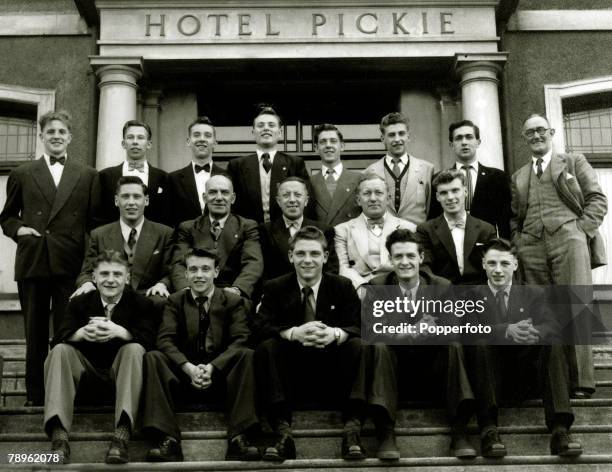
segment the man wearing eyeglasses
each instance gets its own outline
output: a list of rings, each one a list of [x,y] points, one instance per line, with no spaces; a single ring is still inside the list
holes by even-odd
[[[607,212],[607,199],[598,183],[596,173],[582,154],[564,154],[555,152],[552,147],[552,141],[555,131],[544,116],[532,114],[523,123],[522,134],[532,153],[530,161],[512,176],[512,217],[511,222],[512,242],[516,246],[524,280],[527,284],[589,286],[592,282],[589,242],[598,235],[598,228]],[[575,398],[588,398],[594,390],[594,376],[591,347],[578,345],[575,347],[576,379],[571,381]]]

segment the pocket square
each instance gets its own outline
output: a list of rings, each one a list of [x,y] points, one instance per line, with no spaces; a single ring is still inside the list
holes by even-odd
[[[159,254],[160,252],[160,250],[155,250],[153,253],[153,255]]]
[[[484,246],[485,243],[477,242],[476,241],[475,246]]]
[[[568,173],[566,175],[566,180],[568,180],[568,181],[573,179],[575,178],[572,174]]]
[[[159,187],[157,191],[157,194],[159,194],[163,193],[163,188]]]

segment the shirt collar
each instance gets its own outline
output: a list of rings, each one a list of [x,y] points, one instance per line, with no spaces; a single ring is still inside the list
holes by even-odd
[[[362,212],[360,215],[367,226],[368,221],[372,218],[366,216],[365,213]],[[381,217],[384,223],[386,221],[386,217],[387,213],[385,210],[385,212]]]
[[[50,155],[46,153],[43,153],[43,157],[45,161],[49,167],[51,166],[50,161]],[[67,162],[68,157],[67,152],[64,155]]]
[[[296,220],[291,220],[285,217],[285,215],[282,215],[285,225],[286,228],[289,228],[290,224],[296,222],[298,223],[298,227],[301,228],[303,223],[303,219],[304,219],[303,215]]]
[[[325,177],[326,175],[327,170],[331,168],[332,169],[334,170],[336,176],[340,176],[342,172],[343,168],[343,166],[342,162],[340,162],[333,167],[329,167],[324,164],[322,164],[322,169],[321,171],[323,176]]]
[[[212,171],[212,167],[213,163],[211,158],[209,161],[205,162],[202,164],[196,162],[192,160],[192,169],[195,175],[195,167],[196,165],[201,166],[208,164],[210,164],[210,169],[209,173],[213,172]]]
[[[209,291],[209,292],[203,295],[196,295],[190,287],[190,293],[193,300],[195,302],[197,297],[199,296],[203,296],[207,297],[207,301],[210,305],[210,301],[211,301],[214,294],[215,288],[214,284]]]
[[[404,153],[400,158],[401,163],[405,165],[407,164],[409,159],[409,155],[406,153]],[[388,154],[385,157],[386,160],[388,165],[391,166],[393,165],[393,160],[392,162],[393,157]]]
[[[411,295],[411,299],[415,300],[416,298],[416,294],[418,290],[420,284],[420,280],[417,280],[417,282],[415,286],[409,289],[404,287],[400,281],[399,284],[399,285],[402,291],[410,291],[412,296]]]
[[[498,291],[502,291],[501,290],[505,291],[508,297],[511,289],[512,283],[511,281],[510,284],[506,286],[501,289],[494,288],[490,281],[487,281],[487,283],[494,296],[496,296]]]
[[[463,219],[464,222],[467,222],[467,212],[464,210],[462,214],[459,217],[452,220],[447,217],[446,213],[443,213],[445,219],[447,223],[450,223],[452,221],[459,221],[459,219]]]
[[[132,227],[127,224],[120,218],[119,221],[121,229],[122,234],[126,242],[132,229]],[[141,222],[135,227],[136,231],[136,238],[138,239],[141,233],[142,227],[146,218],[143,217]]]
[[[149,165],[147,160],[145,158],[143,167],[144,173],[148,173],[149,171]],[[123,169],[122,169],[124,172],[129,170],[129,163],[126,159],[123,164]]]
[[[218,219],[220,226],[221,229],[223,229],[227,220],[229,216],[229,213],[220,219]],[[216,219],[211,215],[209,213],[209,217],[211,224]]]
[[[107,302],[100,296],[100,299],[102,303],[103,308],[107,308],[105,307],[111,303]],[[119,297],[119,298],[115,303],[114,301],[115,306],[117,306],[122,298],[123,293],[123,291]]]
[[[457,170],[461,170],[464,165],[466,165],[472,168],[477,172],[478,172],[478,170],[479,164],[477,160],[475,160],[469,164],[467,164],[460,162],[456,161],[455,166],[455,167]]]
[[[315,284],[310,286],[312,288],[313,294],[315,301],[317,300],[318,294],[322,279],[322,274],[319,279]],[[298,284],[300,289],[300,293],[305,286],[300,281],[298,277]]]
[[[542,163],[544,167],[546,167],[550,161],[552,156],[552,147],[545,155],[541,156],[543,163]],[[538,157],[532,156],[532,161],[535,166]]]
[[[276,149],[268,151],[262,151],[264,150],[257,149],[256,151],[258,158],[259,161],[261,161],[262,157],[263,154],[265,153],[269,154],[271,162],[272,162],[277,151]]]

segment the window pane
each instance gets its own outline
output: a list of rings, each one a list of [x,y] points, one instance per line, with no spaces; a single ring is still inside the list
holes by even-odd
[[[564,114],[564,127],[567,150],[571,152],[587,153],[591,154],[612,152],[612,108],[595,109]]]
[[[26,160],[34,158],[36,142],[36,122],[33,120],[0,116],[0,162],[5,161]]]

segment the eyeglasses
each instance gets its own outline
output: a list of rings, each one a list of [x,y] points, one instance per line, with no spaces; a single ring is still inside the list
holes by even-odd
[[[551,128],[538,127],[538,128],[526,130],[524,133],[524,137],[530,138],[534,137],[536,133],[541,136],[544,136],[550,129]]]

